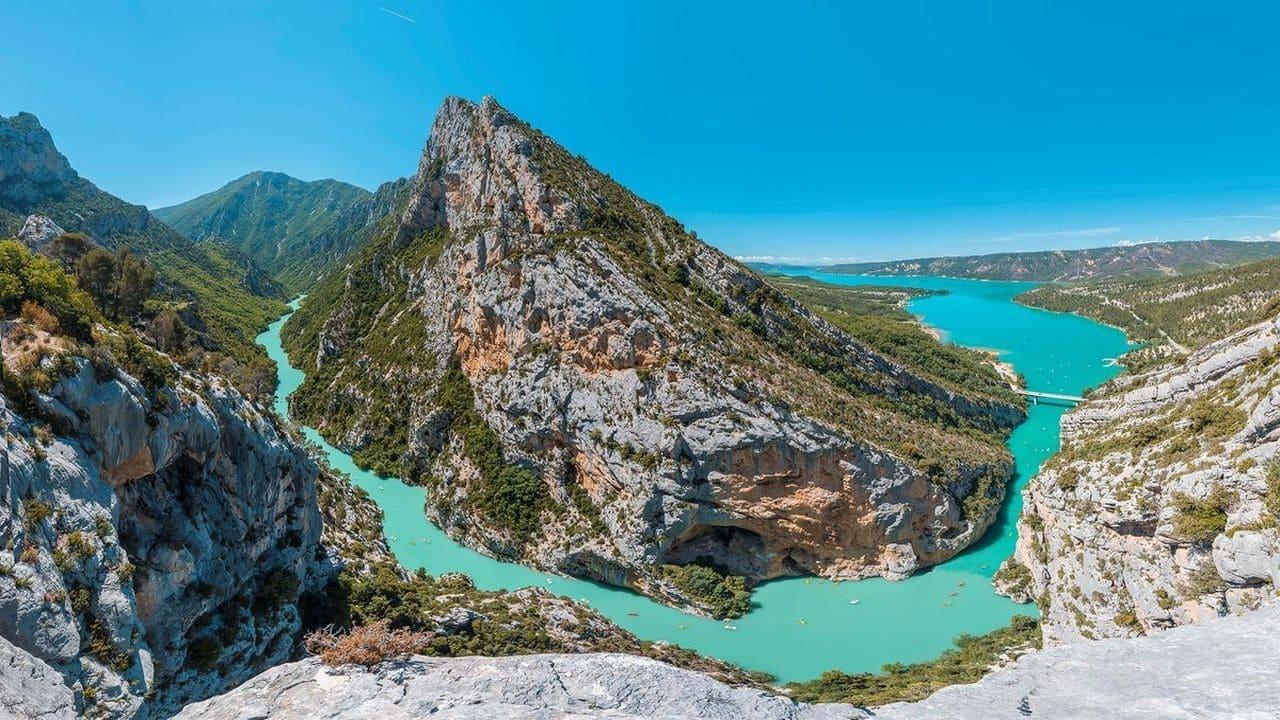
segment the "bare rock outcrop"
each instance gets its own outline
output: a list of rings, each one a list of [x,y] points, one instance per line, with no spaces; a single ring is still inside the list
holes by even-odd
[[[1021,600],[1037,599],[1042,612],[1045,637],[1049,643],[1101,637],[1125,637],[1252,610],[1275,602],[1280,581],[1280,361],[1280,327],[1275,320],[1253,326],[1193,353],[1184,363],[1120,379],[1062,420],[1063,448],[1028,486],[1016,553],[997,576],[1004,591]]]
[[[122,369],[68,355],[44,369],[59,378],[47,392],[35,392],[23,411],[0,397],[0,413],[5,431],[0,522],[0,636],[59,676],[76,712],[105,717],[162,717],[186,703],[219,692],[293,656],[300,624],[298,594],[324,581],[333,568],[318,551],[321,525],[316,496],[317,465],[275,421],[222,380],[181,376],[173,383],[147,388]]]
[[[44,250],[60,235],[65,231],[55,222],[46,216],[33,214],[27,217],[17,234],[16,238],[32,250],[39,252]]]

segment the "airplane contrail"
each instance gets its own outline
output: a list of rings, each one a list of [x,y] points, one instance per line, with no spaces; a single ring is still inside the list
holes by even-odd
[[[412,18],[379,5],[374,6],[386,13],[395,17],[411,23],[416,23],[416,21]]]

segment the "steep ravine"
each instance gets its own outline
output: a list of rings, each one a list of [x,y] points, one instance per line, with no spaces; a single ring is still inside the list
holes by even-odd
[[[885,662],[917,662],[931,659],[950,647],[951,639],[962,633],[981,634],[1006,625],[1013,614],[1032,612],[992,593],[990,576],[1014,548],[1013,524],[1019,512],[1021,485],[1056,448],[1058,421],[1064,407],[1043,404],[1032,407],[1029,419],[1009,438],[1019,477],[997,523],[981,543],[949,561],[900,583],[874,578],[840,584],[807,577],[768,581],[755,589],[751,612],[729,623],[701,619],[664,607],[636,594],[596,584],[535,571],[525,566],[491,559],[453,541],[423,516],[424,490],[359,468],[351,456],[330,444],[309,427],[303,432],[325,450],[330,465],[349,474],[385,511],[387,535],[399,561],[409,568],[423,568],[434,575],[464,571],[482,588],[545,587],[557,593],[582,599],[642,639],[665,640],[753,669],[766,670],[784,681],[807,680],[832,667],[850,672],[878,670]],[[1117,369],[1103,362],[1127,348],[1121,333],[1081,318],[1025,308],[1010,301],[1028,285],[914,277],[911,284],[942,293],[912,301],[909,309],[962,345],[1003,348],[1000,357],[1015,364],[1035,387],[1074,394],[1113,376]],[[292,367],[279,342],[279,322],[259,339],[280,366],[280,394],[287,395],[303,381],[302,373]],[[820,276],[823,281],[842,283],[875,282],[870,279]],[[277,397],[277,408],[287,413],[283,397]]]

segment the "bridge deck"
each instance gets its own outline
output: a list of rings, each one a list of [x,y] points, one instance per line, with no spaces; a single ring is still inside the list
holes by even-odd
[[[1063,394],[1024,390],[1020,389],[1014,388],[1014,392],[1028,397],[1050,399],[1067,401],[1080,403],[1085,401],[1084,397]]]

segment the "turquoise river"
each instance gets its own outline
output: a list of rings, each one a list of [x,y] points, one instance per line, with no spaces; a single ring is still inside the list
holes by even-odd
[[[497,561],[457,544],[424,518],[424,490],[356,467],[350,456],[325,442],[313,428],[303,427],[304,434],[326,452],[329,463],[369,493],[385,513],[385,532],[399,561],[408,568],[424,568],[428,573],[464,572],[482,589],[511,589],[533,585],[583,601],[643,639],[668,641],[751,669],[767,671],[782,681],[808,680],[826,670],[875,671],[888,662],[917,662],[938,656],[961,633],[981,634],[1006,624],[1013,614],[1035,614],[1034,606],[1020,606],[994,593],[989,580],[1013,548],[1022,487],[1058,446],[1058,421],[1064,407],[1041,403],[1030,408],[1029,419],[1014,432],[1009,442],[1018,470],[999,519],[980,542],[952,560],[900,583],[875,579],[837,583],[815,578],[786,578],[763,583],[754,591],[752,611],[730,624],[686,615],[626,590],[537,571],[515,564]],[[1078,317],[1035,310],[1012,302],[1012,298],[1033,284],[926,277],[885,279],[791,269],[831,283],[908,285],[948,292],[911,301],[909,309],[953,343],[994,350],[1025,376],[1030,389],[1075,395],[1108,379],[1118,370],[1106,362],[1129,347],[1121,331]],[[272,324],[257,340],[279,365],[279,390],[274,404],[281,415],[288,417],[286,397],[303,382],[303,374],[288,363],[279,335],[287,316]]]

